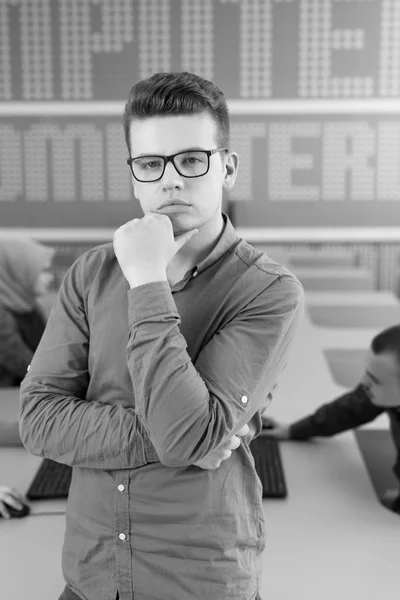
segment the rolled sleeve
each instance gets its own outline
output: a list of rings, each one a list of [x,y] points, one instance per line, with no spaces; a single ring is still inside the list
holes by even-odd
[[[146,464],[140,426],[134,407],[127,407],[120,404],[113,405],[94,400],[85,400],[90,377],[88,368],[89,330],[83,298],[84,282],[90,277],[83,270],[84,260],[77,260],[65,277],[45,331],[31,364],[29,371],[21,385],[19,431],[24,446],[33,454],[49,458],[65,464],[104,469],[134,468]]]
[[[252,300],[226,325],[216,332],[200,353],[194,365],[188,355],[186,342],[179,329],[180,319],[168,284],[159,282],[132,289],[129,293],[129,341],[127,349],[128,366],[134,388],[138,412],[143,420],[161,461],[171,466],[182,466],[193,464],[234,434],[268,403],[268,396],[287,361],[289,351],[303,312],[303,288],[294,277],[277,277],[272,283]]]

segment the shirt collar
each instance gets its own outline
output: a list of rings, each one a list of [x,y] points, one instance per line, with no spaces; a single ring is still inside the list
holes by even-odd
[[[217,243],[208,256],[192,269],[192,273],[198,273],[204,270],[222,257],[232,246],[236,245],[241,238],[237,234],[228,216],[223,212],[222,215],[224,222],[224,227],[221,235]]]

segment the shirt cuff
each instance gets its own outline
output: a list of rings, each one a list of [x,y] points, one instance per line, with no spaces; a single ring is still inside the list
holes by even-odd
[[[149,317],[154,317],[168,314],[173,316],[179,318],[179,314],[171,292],[170,286],[168,282],[161,281],[159,282],[153,282],[136,287],[128,290],[128,306],[129,324],[134,325]]]

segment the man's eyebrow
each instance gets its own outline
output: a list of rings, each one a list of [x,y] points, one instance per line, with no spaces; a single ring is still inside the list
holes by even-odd
[[[162,157],[167,155],[163,155],[155,153],[151,153],[147,152],[148,153],[143,153],[135,156],[134,158],[139,158],[151,156],[152,157]],[[183,149],[178,152],[172,154],[178,154],[182,152],[195,151],[204,151],[204,148],[198,146],[196,147],[191,147]]]
[[[368,377],[375,383],[379,385],[381,384],[381,381],[374,376],[369,370],[366,370],[365,372]]]

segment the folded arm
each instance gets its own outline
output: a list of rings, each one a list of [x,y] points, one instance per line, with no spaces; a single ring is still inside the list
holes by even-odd
[[[89,328],[82,294],[83,284],[82,278],[88,277],[88,271],[84,272],[83,261],[77,261],[68,272],[63,282],[45,331],[26,376],[21,385],[20,418],[19,429],[23,444],[33,454],[49,458],[65,464],[102,469],[112,469],[135,468],[146,464],[143,445],[143,427],[138,418],[133,407],[127,407],[120,404],[106,404],[95,400],[87,401],[86,397],[89,381],[88,357],[89,347]]]
[[[170,466],[186,466],[195,463],[236,433],[261,409],[265,409],[267,398],[284,366],[302,315],[303,291],[296,279],[284,276],[278,277],[265,289],[254,298],[228,323],[211,338],[193,364],[186,350],[186,342],[179,329],[180,318],[168,284],[164,282],[156,282],[133,288],[129,293],[129,341],[127,349],[128,366],[134,388],[137,409],[162,462]]]

